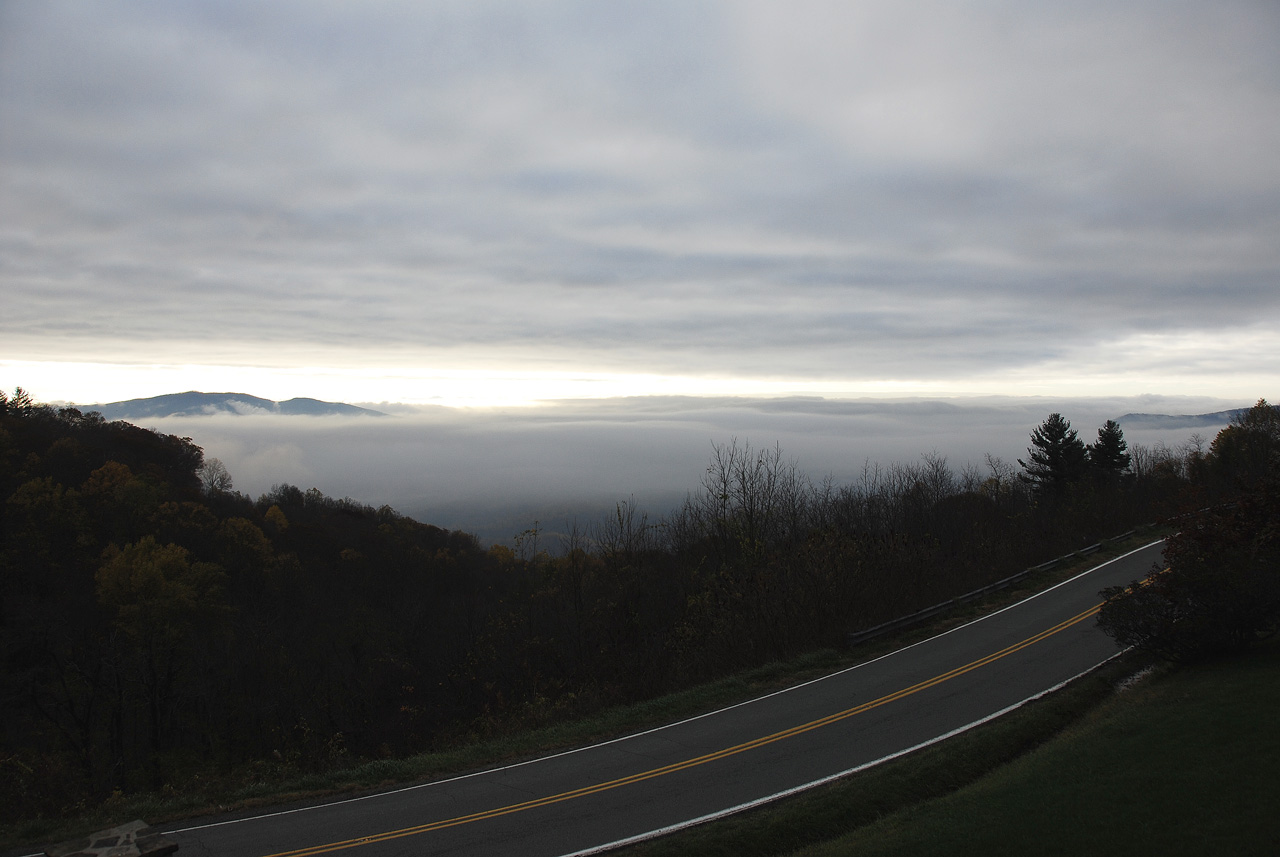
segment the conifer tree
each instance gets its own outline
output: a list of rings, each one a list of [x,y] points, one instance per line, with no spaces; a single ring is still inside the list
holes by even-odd
[[[1096,475],[1105,480],[1116,480],[1130,467],[1131,457],[1127,452],[1127,444],[1120,426],[1115,420],[1107,420],[1103,427],[1099,428],[1097,440],[1088,447],[1088,464]]]
[[[1057,495],[1063,492],[1068,484],[1079,479],[1086,471],[1088,459],[1087,449],[1067,420],[1057,413],[1053,413],[1031,433],[1032,446],[1028,448],[1028,460],[1017,460],[1025,472],[1019,476],[1039,494]]]

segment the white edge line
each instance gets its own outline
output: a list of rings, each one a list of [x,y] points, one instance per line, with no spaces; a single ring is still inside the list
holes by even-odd
[[[1005,715],[1027,704],[1057,691],[1080,678],[1094,671],[1123,653],[1118,652],[1095,666],[1034,695],[975,721],[910,747],[846,770],[786,790],[696,818],[601,845],[563,855],[560,857],[586,857],[603,853],[618,848],[650,840],[764,805],[830,783],[951,738]]]
[[[360,796],[241,818],[231,819],[172,830],[163,831],[162,835],[182,834],[221,826],[275,818],[287,815],[332,807],[456,782],[476,777],[505,771],[548,760],[567,756],[658,732],[717,715],[839,676],[956,632],[1010,610],[1075,581],[1101,568],[1161,543],[1165,539],[1158,539],[1086,570],[1022,600],[931,637],[824,676],[715,710],[649,729],[600,742],[503,766],[488,768],[440,780],[434,780],[387,791],[380,791]],[[730,811],[736,812],[755,804],[750,804]],[[835,776],[845,776],[858,768]],[[24,855],[24,857],[41,857],[41,855]],[[773,800],[783,794],[763,800]],[[808,788],[819,783],[799,787]],[[591,850],[582,854],[597,853]]]

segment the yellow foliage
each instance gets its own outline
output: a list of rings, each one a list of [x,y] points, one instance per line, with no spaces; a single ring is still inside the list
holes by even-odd
[[[207,563],[190,563],[187,549],[175,544],[160,545],[151,535],[122,549],[112,545],[104,555],[104,563],[94,575],[99,602],[116,611],[117,623],[125,632],[135,636],[145,636],[159,629],[170,629],[210,605],[210,600],[217,594],[222,576],[217,567]]]
[[[513,564],[515,560],[515,555],[513,550],[505,545],[495,544],[489,548],[488,553],[489,557],[504,566]]]
[[[264,516],[266,522],[280,532],[284,531],[290,525],[285,514],[278,505],[272,505],[267,511]]]
[[[108,461],[101,467],[93,471],[81,487],[81,493],[86,495],[109,494],[126,485],[134,478],[132,472],[128,466],[116,461]]]

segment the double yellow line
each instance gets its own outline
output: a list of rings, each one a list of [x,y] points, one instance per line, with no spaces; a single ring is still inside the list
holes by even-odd
[[[266,857],[304,857],[416,835],[520,812],[598,793],[688,769],[757,748],[829,725],[930,688],[1019,651],[1094,616],[1102,605],[1098,604],[1052,627],[1008,647],[929,679],[866,703],[775,733],[691,759],[605,782],[537,799],[458,817],[342,841],[273,854]]]

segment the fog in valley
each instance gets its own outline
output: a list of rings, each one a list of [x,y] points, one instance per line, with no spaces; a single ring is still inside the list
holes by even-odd
[[[1253,404],[1204,398],[1150,396],[1100,399],[994,398],[892,400],[764,399],[654,397],[558,402],[530,408],[492,409],[415,408],[383,404],[367,405],[390,413],[385,417],[208,416],[155,419],[145,425],[167,433],[188,436],[228,467],[237,490],[255,498],[281,482],[376,506],[387,504],[406,515],[441,527],[471,531],[486,541],[505,541],[537,522],[551,543],[568,520],[589,524],[627,498],[656,517],[667,513],[698,485],[714,445],[736,440],[756,448],[776,446],[814,481],[830,475],[838,485],[858,482],[866,467],[918,462],[923,454],[940,454],[956,472],[970,464],[986,474],[988,453],[1012,465],[1025,456],[1030,432],[1052,412],[1062,412],[1087,444],[1104,422],[1130,413],[1203,414]],[[1180,446],[1197,434],[1206,446],[1225,422],[1209,425],[1186,419],[1158,426],[1126,420],[1125,432],[1130,444]]]

